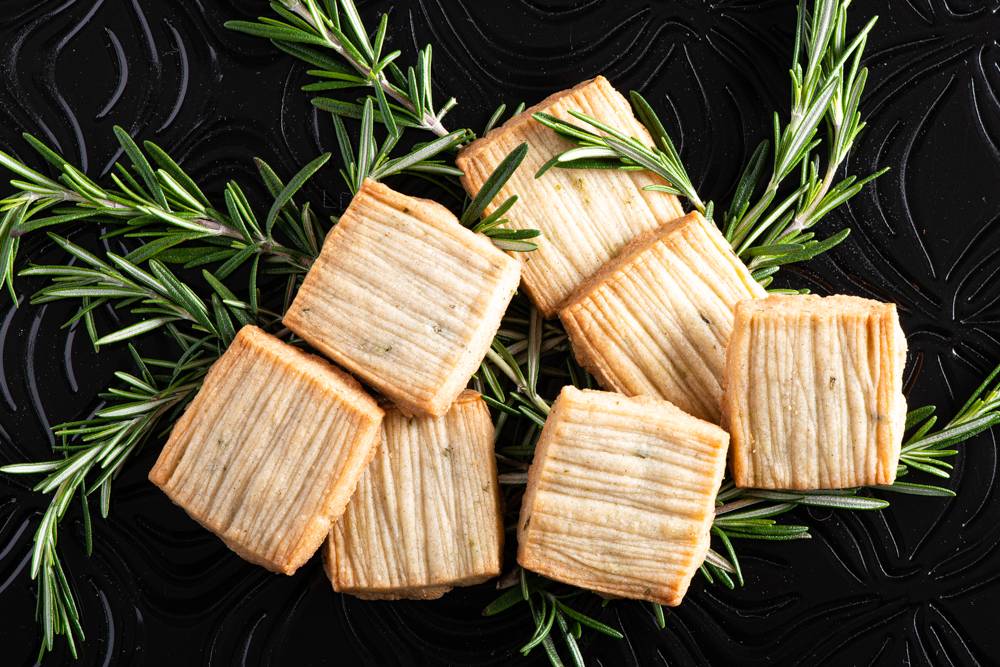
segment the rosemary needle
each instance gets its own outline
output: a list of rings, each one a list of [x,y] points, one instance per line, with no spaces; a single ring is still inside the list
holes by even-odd
[[[437,108],[434,103],[432,76],[432,50],[430,44],[419,50],[415,66],[402,70],[396,63],[401,51],[383,52],[389,17],[381,14],[377,28],[373,32],[364,26],[353,0],[282,0],[270,2],[270,7],[279,18],[262,17],[256,22],[230,21],[225,24],[227,28],[255,36],[270,39],[276,47],[314,67],[308,73],[320,80],[303,87],[306,92],[323,92],[350,89],[370,89],[378,109],[375,118],[386,125],[394,135],[400,126],[418,128],[442,137],[450,135],[441,120],[456,105],[456,99],[450,98]],[[320,96],[313,99],[314,105],[339,117],[362,118],[363,103]]]
[[[0,473],[44,475],[34,489],[52,496],[34,536],[30,573],[39,583],[37,615],[44,632],[38,660],[54,647],[54,638],[62,634],[73,657],[77,657],[77,645],[84,637],[74,591],[58,555],[59,525],[74,498],[80,498],[84,519],[84,539],[89,554],[92,537],[88,496],[98,494],[101,515],[106,517],[109,512],[112,482],[137,450],[161,427],[173,419],[197,390],[212,360],[196,342],[177,336],[183,351],[179,359],[162,365],[170,368],[156,368],[157,360],[141,358],[134,349],[130,348],[140,375],[117,373],[120,384],[101,397],[107,402],[91,419],[58,425],[53,430],[60,443],[56,448],[64,457],[42,462],[4,466]],[[70,438],[82,444],[69,446]]]
[[[59,174],[53,179],[2,153],[0,164],[16,174],[15,194],[0,202],[0,278],[12,290],[19,241],[25,234],[91,225],[132,245],[128,253],[95,255],[59,235],[52,238],[76,263],[29,267],[24,273],[50,279],[33,301],[78,300],[81,306],[72,321],[84,321],[95,345],[112,345],[152,331],[170,337],[178,352],[173,359],[146,358],[133,349],[134,370],[119,373],[94,418],[56,426],[58,458],[3,467],[3,473],[42,475],[36,488],[51,497],[36,534],[30,571],[39,581],[38,618],[43,629],[42,654],[62,635],[74,656],[84,638],[70,577],[58,558],[58,528],[72,501],[79,498],[87,546],[92,542],[89,498],[96,492],[102,517],[108,514],[113,481],[141,445],[167,427],[200,386],[204,374],[240,325],[252,321],[273,329],[319,250],[328,226],[308,204],[295,202],[305,184],[330,158],[323,154],[285,183],[265,163],[258,161],[259,173],[273,200],[266,212],[255,212],[239,184],[228,183],[217,207],[165,152],[148,141],[141,147],[115,129],[130,165],[117,165],[111,184],[98,184],[32,136],[25,139]],[[756,147],[720,220],[729,241],[765,285],[782,265],[812,258],[844,240],[846,229],[820,241],[809,230],[831,210],[855,195],[875,175],[836,177],[862,128],[858,106],[867,75],[859,60],[874,19],[847,41],[847,0],[818,0],[799,4],[792,69],[792,106],[784,125],[776,118],[774,139]],[[283,0],[270,3],[276,18],[227,23],[227,27],[271,40],[278,48],[312,65],[309,93],[360,89],[361,100],[316,96],[314,105],[333,114],[343,179],[355,191],[366,177],[379,179],[406,173],[458,190],[449,153],[472,138],[470,130],[447,131],[442,120],[456,102],[433,103],[431,47],[419,49],[414,67],[399,68],[400,52],[385,49],[388,20],[383,14],[374,28],[364,26],[353,0]],[[548,397],[564,383],[593,387],[594,380],[574,360],[561,325],[545,321],[523,296],[516,297],[474,382],[496,414],[499,460],[509,507],[515,510],[535,443],[549,409]],[[700,570],[708,581],[732,587],[745,583],[737,546],[742,539],[779,541],[809,538],[808,526],[781,522],[784,514],[800,505],[876,511],[888,503],[866,491],[783,493],[737,488],[726,482],[719,493],[713,532],[715,542]],[[693,208],[712,218],[713,201],[701,199],[662,123],[642,95],[631,95],[638,116],[655,140],[650,148],[594,118],[574,113],[574,124],[539,115],[538,120],[578,144],[544,168],[614,167],[652,170],[670,184],[650,187],[685,197]],[[483,610],[487,616],[521,609],[535,626],[521,652],[542,651],[552,665],[584,664],[578,641],[585,629],[619,639],[623,633],[584,611],[598,602],[592,594],[518,570],[518,582]],[[912,470],[947,478],[955,445],[1000,422],[999,367],[946,426],[937,430],[933,407],[912,410],[899,475]],[[536,230],[506,230],[504,214],[517,202],[513,197],[484,212],[528,151],[521,145],[506,158],[476,197],[466,201],[460,221],[506,250],[531,251]],[[117,331],[98,333],[92,313],[103,303],[131,319]],[[944,487],[899,481],[885,490],[926,495],[954,495]],[[402,155],[393,154],[407,129],[430,132],[435,137]],[[172,267],[204,269],[198,283],[184,283]],[[231,285],[239,269],[250,278],[244,289]],[[651,605],[655,625],[665,626],[663,608]],[[359,121],[354,140],[345,118]],[[506,111],[501,107],[486,126],[493,127]],[[383,125],[386,136],[376,139],[376,123]]]
[[[864,177],[851,175],[836,181],[839,170],[865,125],[858,110],[868,71],[859,65],[868,35],[878,18],[873,18],[848,42],[847,17],[848,0],[815,0],[811,12],[804,1],[798,4],[795,44],[791,70],[791,109],[783,125],[777,112],[774,117],[774,138],[759,143],[743,170],[728,207],[719,222],[727,239],[761,285],[768,286],[781,266],[808,260],[837,246],[850,232],[846,228],[820,241],[810,230],[830,211],[856,196],[868,182],[887,172],[886,168]],[[699,196],[664,126],[648,102],[636,91],[630,95],[637,115],[655,141],[652,147],[597,119],[578,112],[570,112],[580,123],[567,122],[545,114],[535,114],[536,120],[578,145],[553,158],[538,174],[550,168],[588,168],[596,166],[649,170],[665,179],[669,185],[652,185],[645,188],[683,196],[694,209],[712,219],[713,205]],[[827,127],[825,142],[818,137],[823,124]],[[825,160],[820,160],[819,148],[826,148]],[[789,183],[797,175],[798,183]]]
[[[165,331],[177,346],[176,360],[144,358],[131,348],[136,371],[116,373],[119,383],[100,396],[105,403],[91,418],[54,427],[59,457],[50,460],[4,466],[0,473],[43,476],[34,489],[51,497],[34,536],[31,576],[39,581],[38,620],[44,631],[40,656],[53,648],[55,636],[63,635],[73,656],[84,638],[72,586],[58,557],[58,530],[73,498],[79,497],[84,511],[85,543],[92,543],[88,497],[99,491],[101,516],[109,513],[112,483],[139,447],[171,423],[198,390],[208,369],[243,325],[253,322],[270,329],[278,327],[282,314],[259,305],[276,280],[284,293],[284,311],[297,285],[318,254],[326,230],[307,202],[299,206],[294,198],[331,156],[321,155],[284,183],[265,162],[257,160],[260,176],[274,200],[265,216],[257,216],[238,183],[230,182],[224,192],[225,208],[214,208],[199,187],[162,149],[148,142],[143,151],[121,129],[115,129],[132,169],[117,164],[113,187],[98,185],[37,139],[25,137],[41,156],[61,171],[57,181],[0,152],[0,163],[22,178],[13,183],[18,192],[1,202],[0,247],[5,279],[11,290],[19,238],[35,231],[92,224],[106,230],[105,237],[124,237],[134,248],[122,255],[107,250],[102,257],[50,231],[49,236],[72,261],[63,264],[31,265],[19,275],[47,278],[49,282],[32,296],[32,304],[75,299],[80,305],[70,324],[83,320],[95,347],[120,343],[156,331]],[[427,167],[450,173],[430,160],[469,135],[464,130],[415,147],[411,152],[394,158],[374,144],[371,103],[367,103],[365,133],[348,168],[355,179],[378,178]],[[511,205],[484,217],[482,202],[474,202],[462,218],[472,227],[517,250],[533,250],[532,232],[507,232],[502,215]],[[96,308],[107,303],[132,322],[112,332],[100,334],[92,316]],[[490,178],[498,190],[524,157],[527,147],[520,148],[505,162],[506,168]],[[241,300],[225,282],[241,267],[248,267],[247,297]],[[203,285],[184,283],[167,263],[202,269]]]
[[[809,231],[824,215],[857,194],[866,183],[885,172],[884,168],[867,177],[848,176],[837,182],[835,176],[864,125],[857,109],[868,72],[859,65],[872,18],[848,43],[846,29],[848,0],[818,0],[810,13],[804,1],[799,4],[792,72],[793,107],[784,127],[776,120],[770,175],[767,166],[772,144],[763,141],[751,155],[721,222],[728,240],[765,287],[782,264],[804,261],[830,249],[847,237],[846,229],[820,241]],[[713,528],[714,544],[700,570],[708,582],[733,588],[745,582],[736,544],[741,540],[789,541],[810,538],[808,525],[781,523],[781,516],[799,506],[818,506],[855,511],[871,511],[886,508],[888,501],[868,495],[871,490],[927,495],[955,495],[941,486],[898,481],[890,487],[823,492],[783,493],[737,488],[730,481],[723,484]],[[481,387],[491,405],[501,412],[496,426],[507,430],[508,439],[520,439],[523,444],[502,449],[503,455],[529,461],[547,406],[536,384],[538,376],[563,374],[573,385],[591,386],[591,378],[577,366],[557,332],[534,336],[525,349],[525,365],[541,368],[532,381],[510,351],[527,338],[534,322],[532,309],[528,315],[510,313],[500,333],[507,335],[508,348],[497,343],[480,372]],[[648,169],[670,184],[651,188],[685,197],[693,208],[711,218],[714,206],[700,197],[662,123],[641,94],[631,94],[636,113],[655,140],[652,148],[584,113],[571,113],[578,122],[567,122],[545,114],[536,114],[534,119],[577,144],[543,166],[537,176],[552,168],[601,168]],[[933,406],[912,411],[907,425],[911,433],[902,450],[900,476],[912,469],[947,478],[954,446],[1000,422],[1000,367],[996,368],[945,428],[936,431]],[[551,634],[556,607],[546,607],[545,588],[553,584],[530,577],[523,586],[536,628],[527,650]],[[814,154],[820,146],[819,126],[826,122],[826,166]],[[491,613],[518,603],[520,599],[500,596]],[[506,479],[513,485],[526,478],[515,466]],[[657,625],[665,625],[661,607],[653,606]],[[504,390],[497,377],[506,377],[515,387]],[[787,185],[790,178],[798,175],[798,185]],[[781,188],[792,190],[779,200]],[[549,652],[550,663],[562,664]],[[557,343],[545,346],[546,335]]]

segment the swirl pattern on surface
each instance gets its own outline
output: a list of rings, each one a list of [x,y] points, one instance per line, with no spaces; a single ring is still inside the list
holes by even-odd
[[[980,0],[872,0],[852,7],[855,22],[877,12],[883,17],[868,46],[867,129],[850,160],[860,174],[888,164],[893,170],[823,224],[826,232],[849,224],[853,235],[830,255],[786,273],[784,283],[897,301],[911,345],[907,380],[911,405],[936,402],[946,414],[1000,355],[1000,5]],[[669,613],[667,629],[659,632],[645,607],[627,602],[589,610],[627,634],[624,642],[585,637],[587,664],[978,664],[1000,659],[1000,636],[994,631],[1000,585],[1000,512],[997,441],[988,434],[967,445],[956,461],[953,501],[894,497],[892,510],[872,514],[802,511],[816,537],[808,542],[744,545],[747,586],[734,592],[696,582],[683,605]],[[266,13],[266,3],[229,0],[11,0],[0,17],[4,66],[0,71],[0,148],[33,161],[21,131],[37,134],[99,177],[121,156],[110,129],[114,123],[168,148],[212,194],[229,178],[254,183],[252,157],[263,157],[285,176],[332,145],[331,123],[301,92],[306,70],[261,41],[226,32],[222,21]],[[81,600],[87,638],[81,664],[373,664],[511,664],[530,629],[514,614],[483,620],[478,611],[495,595],[490,584],[457,591],[436,602],[369,603],[333,594],[317,562],[286,579],[241,562],[144,479],[160,443],[151,443],[116,485],[110,520],[95,522],[95,554],[85,558],[78,515],[71,513],[59,541]],[[793,6],[791,0],[746,1],[529,0],[465,3],[454,0],[361,2],[365,16],[393,6],[389,41],[410,54],[414,44],[434,43],[439,95],[454,94],[461,102],[450,123],[479,128],[498,103],[534,102],[549,92],[602,72],[621,89],[640,88],[662,113],[703,196],[726,199],[749,152],[769,132],[771,110],[785,107]],[[51,442],[47,425],[91,413],[113,370],[128,365],[122,350],[93,353],[83,332],[59,328],[70,313],[58,306],[15,308],[7,295],[0,297],[0,464],[44,457]],[[32,664],[36,651],[33,588],[26,574],[31,537],[43,502],[23,480],[0,477],[0,637],[5,664]],[[312,183],[306,196],[336,214],[348,200],[333,167]],[[35,261],[56,258],[52,247],[35,242],[24,253]],[[22,303],[37,284],[20,283]],[[51,664],[71,663],[58,651]]]

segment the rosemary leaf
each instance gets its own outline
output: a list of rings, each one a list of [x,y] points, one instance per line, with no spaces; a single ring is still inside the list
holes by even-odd
[[[319,78],[337,80],[349,87],[367,88],[375,91],[365,99],[375,103],[379,110],[372,119],[384,123],[392,135],[397,134],[399,127],[415,127],[443,137],[450,134],[440,121],[456,103],[453,97],[436,109],[433,102],[432,53],[429,44],[418,51],[416,67],[410,66],[405,72],[394,64],[401,52],[382,54],[389,16],[382,14],[374,31],[366,28],[353,0],[322,2],[318,0],[283,0],[271,3],[271,7],[283,20],[261,17],[258,22],[230,21],[224,25],[231,30],[270,40],[281,50],[316,67],[310,74]],[[344,117],[361,118],[363,105],[329,98],[317,98],[312,101],[317,107]],[[327,87],[306,87],[313,92]]]
[[[866,39],[876,20],[872,19],[847,42],[847,0],[815,0],[809,12],[804,0],[798,6],[798,27],[791,71],[792,105],[784,125],[775,113],[773,142],[760,141],[744,167],[720,226],[739,256],[748,264],[754,278],[766,286],[781,266],[810,260],[844,241],[850,230],[840,230],[825,240],[813,240],[808,230],[832,210],[858,194],[867,183],[885,173],[885,168],[863,178],[851,175],[834,185],[834,178],[864,126],[858,110],[868,71],[859,65]],[[695,209],[711,219],[712,202],[700,198],[663,123],[647,101],[636,91],[630,95],[637,116],[656,142],[653,148],[607,124],[578,112],[569,112],[587,126],[563,121],[546,114],[535,114],[534,119],[578,145],[547,162],[536,176],[554,166],[562,168],[593,168],[646,169],[664,178],[670,185],[645,188],[685,197]],[[796,172],[801,178],[777,204],[777,196]],[[826,149],[825,168],[821,173],[819,157],[810,162],[810,156],[821,146]],[[826,141],[818,137],[822,125],[827,128]],[[773,156],[768,174],[767,155]]]

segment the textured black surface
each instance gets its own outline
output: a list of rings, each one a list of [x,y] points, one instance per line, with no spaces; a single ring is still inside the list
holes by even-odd
[[[937,402],[947,414],[1000,356],[1000,8],[996,0],[867,0],[852,7],[856,24],[873,12],[883,16],[868,46],[869,89],[863,108],[870,122],[850,167],[862,173],[887,164],[894,170],[825,224],[854,227],[843,247],[784,278],[790,284],[898,301],[912,351],[908,362],[911,404]],[[745,545],[747,587],[734,593],[697,583],[661,633],[640,606],[622,602],[594,612],[627,633],[627,641],[586,640],[587,664],[989,664],[999,662],[1000,515],[996,441],[989,434],[969,444],[956,461],[955,500],[899,498],[881,514],[805,512],[816,539],[785,545]],[[46,139],[98,176],[118,157],[110,126],[117,123],[172,150],[211,193],[228,177],[252,182],[250,157],[260,154],[287,175],[331,144],[329,119],[313,112],[303,92],[304,68],[258,41],[225,32],[222,21],[262,13],[266,3],[207,0],[7,0],[0,5],[0,148],[33,160],[19,134],[26,129]],[[80,665],[511,664],[529,628],[516,617],[482,620],[477,613],[494,593],[489,585],[458,591],[435,603],[366,603],[333,594],[315,561],[290,579],[244,564],[144,480],[160,443],[153,443],[117,484],[110,521],[97,523],[95,555],[83,557],[77,518],[70,516],[60,542],[82,602],[88,639]],[[749,149],[769,131],[770,112],[787,107],[787,63],[794,12],[792,1],[514,0],[460,3],[440,0],[363,3],[366,16],[393,4],[390,39],[401,48],[433,41],[440,89],[460,99],[450,125],[480,127],[498,102],[528,102],[600,72],[622,89],[640,88],[663,114],[703,195],[724,199]],[[83,333],[58,329],[67,313],[57,308],[13,307],[6,294],[0,302],[0,463],[46,457],[48,424],[88,414],[122,356],[92,354]],[[30,664],[37,649],[33,588],[25,572],[30,541],[43,500],[19,480],[0,479],[0,664]],[[334,212],[346,201],[333,169],[328,169],[309,194]],[[36,243],[34,258],[52,252]]]

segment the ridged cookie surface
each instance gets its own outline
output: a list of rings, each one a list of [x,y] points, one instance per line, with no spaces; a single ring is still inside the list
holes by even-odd
[[[462,226],[452,213],[436,202],[404,195],[373,181],[365,181],[336,226],[328,234],[320,255],[308,273],[284,319],[285,325],[321,352],[365,381],[408,413],[443,415],[467,384],[486,353],[519,280],[519,262],[495,247],[489,239]]]
[[[830,489],[893,483],[895,478],[906,417],[906,403],[901,391],[907,344],[899,323],[895,305],[849,296],[794,295],[743,302],[737,305],[733,334],[728,352],[723,420],[732,435],[731,468],[737,486],[776,489]]]
[[[202,387],[175,426],[148,478],[190,515],[242,557],[274,571],[291,574],[317,551],[334,520],[343,512],[363,470],[374,453],[383,412],[355,380],[323,360],[284,343],[253,326],[245,326],[212,367]]]
[[[719,423],[726,349],[732,329],[734,307],[740,300],[765,296],[766,292],[752,277],[715,225],[693,212],[641,236],[580,287],[559,313],[578,361],[595,376],[604,388],[631,395],[649,395],[664,398],[696,417]]]
[[[439,597],[453,587],[477,583],[500,574],[503,533],[496,468],[493,451],[493,426],[487,406],[477,392],[465,391],[443,417],[407,417],[393,408],[387,409],[378,453],[363,475],[345,513],[333,527],[325,551],[326,569],[335,590],[370,599],[429,599]]]
[[[728,435],[720,427],[690,416],[668,402],[649,397],[626,397],[621,394],[565,387],[554,404],[537,444],[518,525],[518,562],[527,569],[560,581],[612,596],[648,600],[667,605],[678,605],[707,553],[717,493],[725,468]]]
[[[643,186],[665,182],[645,171],[585,170],[553,168],[537,179],[535,174],[546,162],[574,145],[530,117],[538,111],[578,124],[582,123],[568,113],[572,110],[583,112],[652,146],[650,136],[634,116],[627,100],[602,76],[554,94],[510,120],[462,150],[455,162],[464,173],[462,181],[467,191],[474,196],[504,158],[522,142],[530,145],[526,158],[486,211],[490,212],[514,194],[520,198],[506,216],[513,229],[539,229],[542,233],[537,250],[523,255],[522,280],[528,294],[546,317],[554,316],[563,301],[635,237],[683,214],[679,201],[673,195],[643,190]]]

